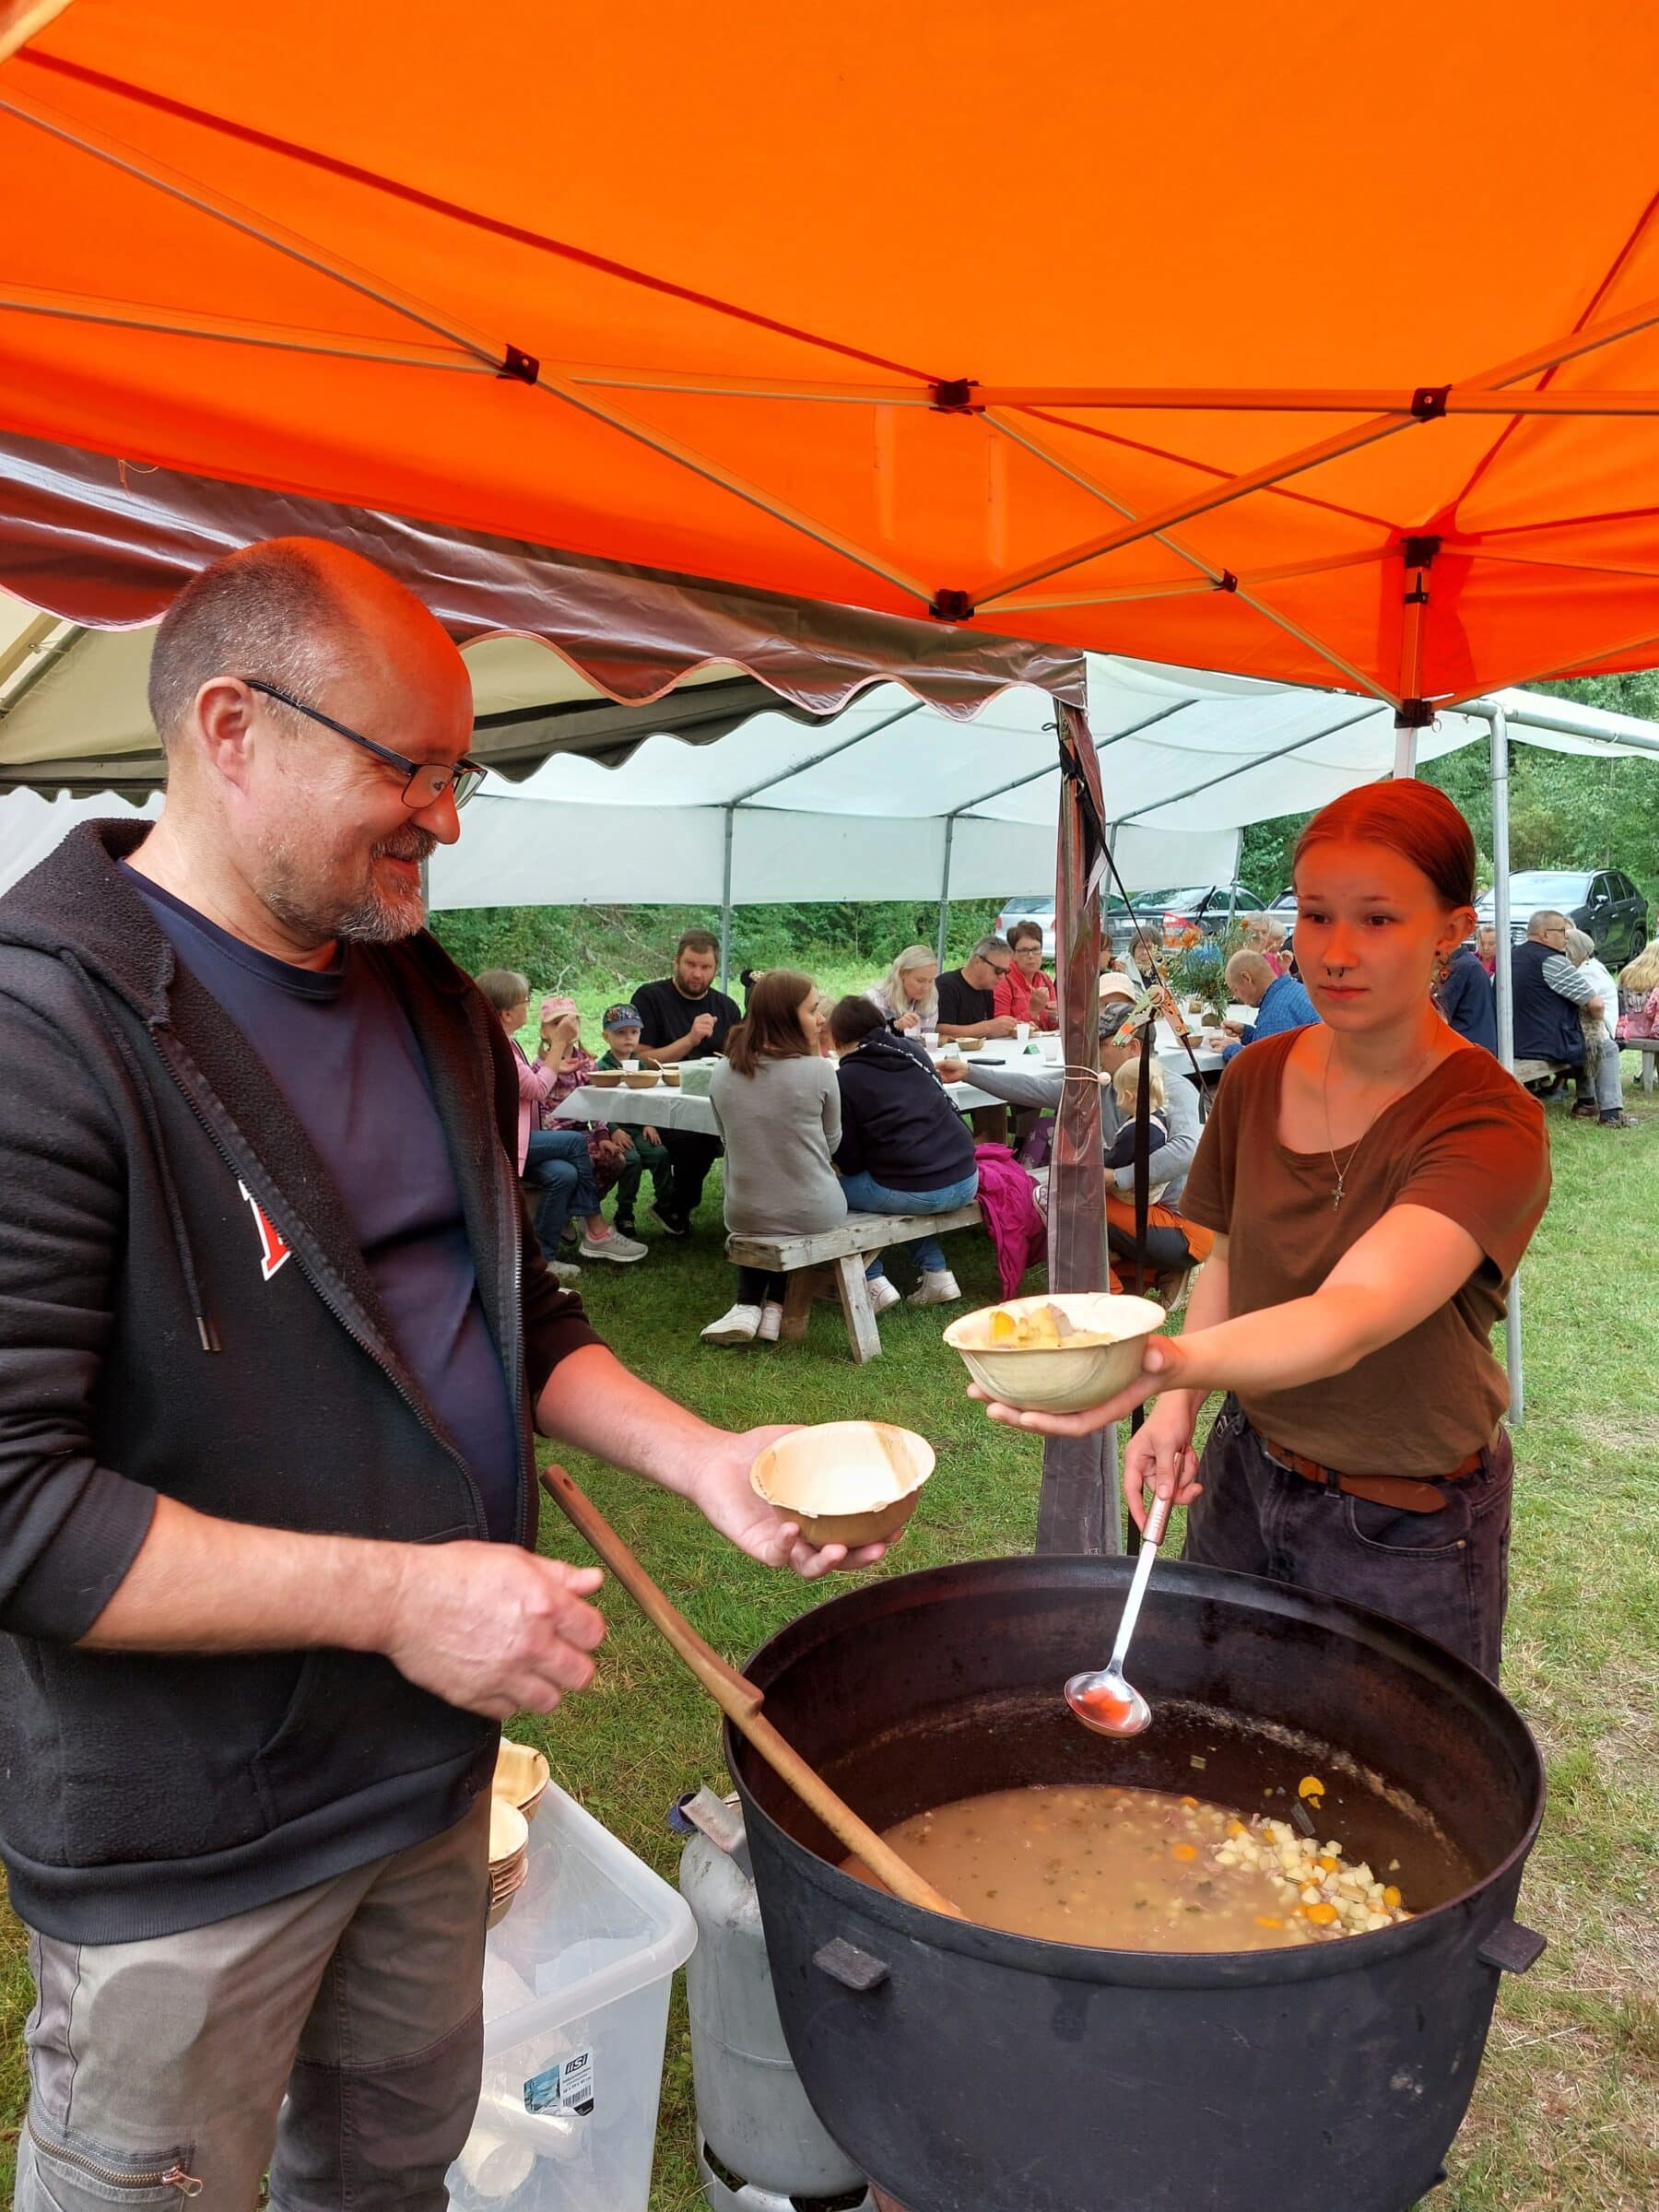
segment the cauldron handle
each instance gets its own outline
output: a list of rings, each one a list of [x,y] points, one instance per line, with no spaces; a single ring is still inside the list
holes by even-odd
[[[1510,1919],[1489,1932],[1479,1947],[1477,1955],[1482,1962],[1502,1971],[1519,1974],[1526,1972],[1547,1948],[1547,1938]]]
[[[949,1917],[966,1917],[859,1817],[759,1711],[763,1694],[709,1645],[654,1583],[634,1555],[563,1468],[553,1466],[543,1472],[542,1485],[677,1653],[730,1721],[837,1840],[901,1901]]]

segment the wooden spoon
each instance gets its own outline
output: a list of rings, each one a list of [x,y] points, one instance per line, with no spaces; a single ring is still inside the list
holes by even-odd
[[[542,1485],[738,1731],[831,1833],[898,1899],[924,1910],[959,1919],[967,1917],[910,1865],[843,1801],[760,1712],[764,1695],[707,1644],[645,1571],[640,1561],[563,1468],[550,1467],[542,1474]]]

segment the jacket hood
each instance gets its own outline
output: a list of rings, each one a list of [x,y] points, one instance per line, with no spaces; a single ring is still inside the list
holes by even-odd
[[[920,1048],[909,1046],[891,1031],[873,1031],[861,1042],[852,1058],[861,1066],[889,1075],[913,1074],[921,1064]]]
[[[164,1019],[177,964],[171,942],[153,918],[147,902],[117,865],[141,844],[153,824],[116,818],[81,823],[0,900],[0,943],[26,947],[59,959],[70,958],[91,976],[122,995],[147,1023]],[[424,931],[406,942],[438,988],[460,993],[469,982],[434,940]]]

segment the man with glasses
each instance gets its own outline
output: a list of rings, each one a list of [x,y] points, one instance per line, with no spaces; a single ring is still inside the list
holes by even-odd
[[[1598,1073],[1596,1083],[1606,1087],[1606,1097],[1597,1097],[1585,1072],[1585,1049],[1581,1010],[1600,1018],[1603,1004],[1566,953],[1569,917],[1555,910],[1539,910],[1529,918],[1525,941],[1514,947],[1511,961],[1514,1055],[1517,1060],[1538,1060],[1572,1070],[1580,1094],[1572,1112],[1578,1118],[1597,1118],[1607,1125],[1623,1126],[1617,1053],[1603,1054],[1603,1064],[1611,1065],[1611,1078]],[[1559,1077],[1552,1097],[1564,1086]]]
[[[599,1573],[535,1556],[537,1430],[675,1489],[750,1557],[807,1575],[880,1556],[810,1547],[749,1488],[752,1457],[779,1430],[716,1430],[627,1372],[547,1272],[516,1187],[516,1080],[501,1023],[425,930],[420,868],[477,783],[467,672],[436,620],[381,570],[326,544],[297,539],[248,547],[192,581],[156,634],[149,698],[170,771],[159,820],[83,826],[0,901],[0,1845],[38,1987],[15,2205],[65,2212],[131,2199],[252,2206],[265,2171],[282,2212],[437,2208],[478,2097],[488,1791],[501,1717],[550,1710],[594,1677]]]
[[[1012,1037],[1019,1025],[1013,1016],[999,1017],[994,1014],[994,994],[998,982],[1008,974],[1013,963],[1013,951],[1002,936],[985,935],[977,942],[969,959],[959,969],[939,975],[937,1032],[942,1041],[971,1036]]]

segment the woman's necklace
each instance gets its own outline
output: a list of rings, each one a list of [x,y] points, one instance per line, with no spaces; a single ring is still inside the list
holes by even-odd
[[[1327,1137],[1327,1148],[1335,1180],[1332,1198],[1333,1212],[1339,1208],[1345,1195],[1346,1177],[1353,1164],[1359,1149],[1384,1112],[1417,1084],[1422,1070],[1422,1058],[1414,1063],[1406,1080],[1396,1088],[1376,1111],[1359,1136],[1348,1148],[1346,1160],[1339,1164],[1333,1143],[1329,1100],[1329,1074],[1335,1041],[1333,1037],[1327,1047],[1322,1077],[1322,1100]]]

